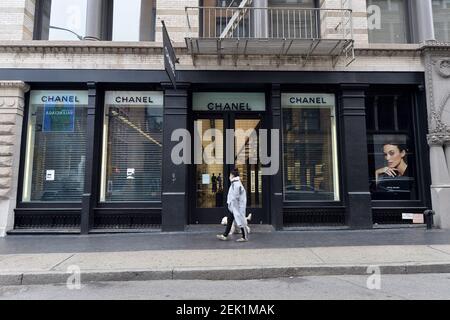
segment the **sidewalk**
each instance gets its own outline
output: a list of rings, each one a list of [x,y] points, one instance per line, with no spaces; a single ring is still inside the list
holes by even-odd
[[[65,283],[68,277],[67,270],[74,265],[81,270],[81,281],[107,281],[189,279],[225,280],[232,279],[254,279],[314,275],[365,275],[368,266],[379,266],[384,274],[430,273],[450,273],[450,231],[414,229],[402,229],[359,231],[316,231],[268,232],[255,230],[249,243],[221,242],[215,239],[215,235],[217,230],[196,231],[179,233],[123,234],[79,236],[10,236],[0,240],[0,285],[21,285],[57,283]]]

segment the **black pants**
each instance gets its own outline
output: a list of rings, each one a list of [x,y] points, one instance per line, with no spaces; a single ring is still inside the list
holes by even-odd
[[[227,237],[231,231],[232,226],[234,222],[234,217],[233,213],[228,210],[227,211],[227,224],[226,229],[224,233],[224,236]],[[245,229],[243,228],[241,228],[242,236],[245,239],[247,239],[247,233]]]

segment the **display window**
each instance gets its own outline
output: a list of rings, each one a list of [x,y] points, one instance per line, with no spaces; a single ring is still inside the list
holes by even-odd
[[[367,118],[370,188],[373,200],[417,200],[416,155],[414,143],[414,134],[413,101],[412,96],[408,94],[394,94],[390,95],[368,95],[366,109]]]
[[[81,201],[84,186],[86,153],[86,132],[88,95],[87,91],[32,91],[30,95],[30,101],[28,117],[26,150],[22,201],[27,202],[77,202]]]
[[[156,202],[161,200],[162,152],[163,114],[163,93],[155,91],[149,92],[136,92],[110,91],[106,93],[103,132],[102,173],[100,198],[101,202]]]
[[[282,94],[283,124],[283,149],[284,171],[284,201],[339,201],[339,184],[337,160],[336,120],[335,113],[335,96],[331,94],[302,94]]]

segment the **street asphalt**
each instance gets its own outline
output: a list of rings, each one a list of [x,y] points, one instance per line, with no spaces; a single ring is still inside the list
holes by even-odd
[[[203,280],[187,281],[154,281],[106,282],[84,283],[78,288],[69,288],[64,285],[48,285],[8,286],[0,287],[0,300],[105,300],[223,300],[227,301],[239,299],[253,301],[276,300],[348,300],[352,299],[365,300],[450,300],[450,274],[420,274],[418,275],[382,275],[377,288],[367,286],[368,276],[347,276],[297,277],[259,280],[235,281],[207,281]]]

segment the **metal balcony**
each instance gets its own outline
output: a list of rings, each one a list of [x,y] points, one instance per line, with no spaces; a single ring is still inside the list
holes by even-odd
[[[185,7],[188,26],[191,31],[198,28],[198,37],[189,37],[185,39],[189,51],[193,58],[200,55],[217,55],[220,59],[226,55],[231,55],[236,57],[250,55],[302,56],[305,65],[310,57],[316,56],[329,57],[333,59],[333,67],[341,57],[345,58],[344,64],[348,66],[354,59],[354,46],[352,16],[352,9],[310,9],[283,7],[251,7],[252,1],[244,1],[237,7]]]

